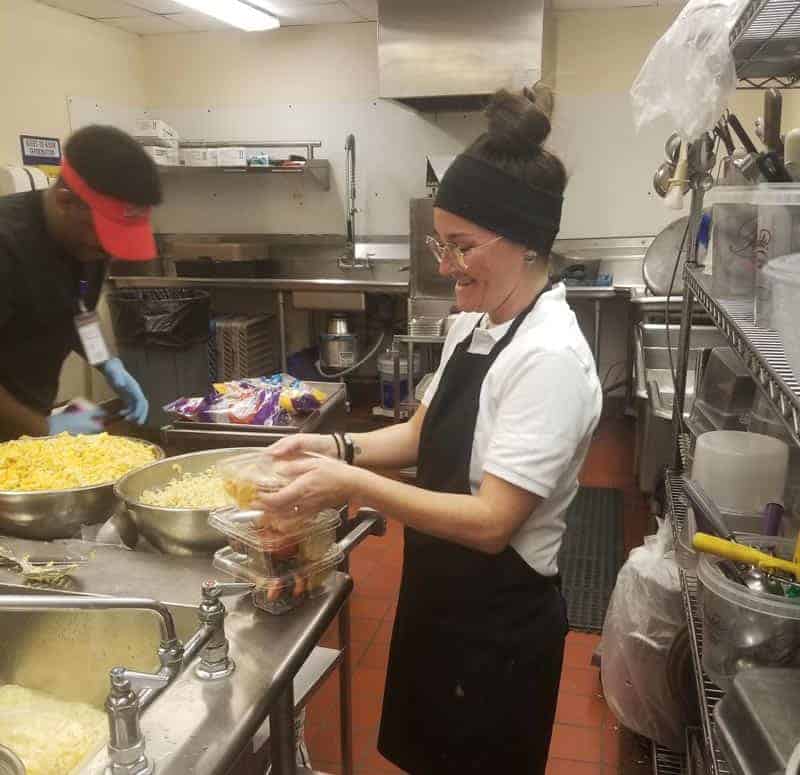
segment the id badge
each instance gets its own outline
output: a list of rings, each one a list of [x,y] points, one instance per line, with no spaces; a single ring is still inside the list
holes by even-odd
[[[97,314],[93,312],[86,312],[75,316],[76,329],[85,354],[86,359],[90,365],[97,366],[109,360],[110,355],[100,324]]]

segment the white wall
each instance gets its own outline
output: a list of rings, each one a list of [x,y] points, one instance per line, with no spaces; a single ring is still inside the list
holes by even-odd
[[[140,106],[146,103],[142,44],[140,38],[110,26],[91,21],[29,0],[0,0],[0,106],[0,164],[21,162],[19,134],[34,134],[65,138],[71,130],[69,99],[76,95],[90,95],[93,100],[108,100],[114,103]],[[87,393],[85,369],[81,360],[73,356],[68,360],[62,373],[61,398]],[[97,377],[93,389],[96,394],[103,395],[102,379]],[[103,115],[98,112],[97,119],[103,121]]]

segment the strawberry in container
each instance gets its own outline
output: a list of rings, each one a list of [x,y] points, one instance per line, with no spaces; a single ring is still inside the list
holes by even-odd
[[[292,525],[290,530],[281,531],[263,524],[263,513],[258,511],[244,511],[233,509],[219,509],[210,515],[209,524],[227,536],[230,547],[239,554],[247,557],[252,567],[271,576],[283,576],[323,558],[333,545],[341,519],[338,511],[331,509],[320,512],[311,519],[304,519]]]
[[[305,601],[325,592],[329,579],[344,557],[337,545],[333,545],[324,556],[314,562],[298,567],[294,570],[280,575],[267,574],[255,567],[250,558],[236,553],[228,546],[215,553],[214,567],[239,580],[255,584],[255,588],[251,594],[254,606],[273,614],[283,614],[300,607]]]

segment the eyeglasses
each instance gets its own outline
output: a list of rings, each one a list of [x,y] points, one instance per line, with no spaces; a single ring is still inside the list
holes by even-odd
[[[504,237],[500,236],[496,237],[484,243],[465,249],[463,249],[452,243],[448,242],[441,242],[434,237],[430,235],[426,237],[425,243],[439,264],[446,260],[452,261],[458,268],[463,270],[467,268],[466,258],[469,253],[496,243]]]

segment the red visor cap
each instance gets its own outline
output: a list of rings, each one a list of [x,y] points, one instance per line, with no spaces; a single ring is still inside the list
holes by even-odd
[[[61,177],[73,192],[90,208],[96,233],[102,247],[113,258],[131,261],[147,261],[157,257],[157,251],[150,218],[152,208],[133,204],[95,191],[72,167],[64,157],[61,164]]]

